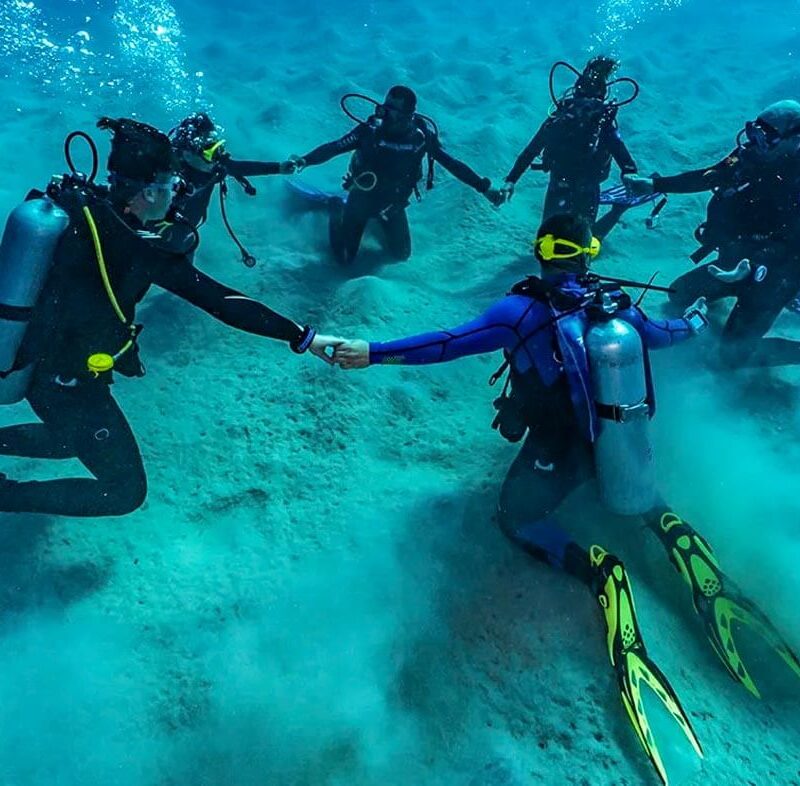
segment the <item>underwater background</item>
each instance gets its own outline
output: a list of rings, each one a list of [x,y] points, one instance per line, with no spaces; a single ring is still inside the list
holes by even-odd
[[[613,786],[657,783],[621,708],[597,602],[583,586],[513,550],[493,522],[499,485],[516,451],[490,428],[495,392],[486,383],[501,358],[486,356],[431,368],[378,368],[352,375],[288,352],[285,346],[232,331],[164,292],[153,290],[139,311],[147,376],[113,388],[140,440],[151,487],[145,508],[120,520],[0,515],[0,783],[4,786],[273,786],[522,786],[527,783]],[[622,132],[642,172],[674,173],[716,162],[733,148],[738,130],[774,99],[800,98],[800,3],[691,0],[332,1],[0,0],[1,212],[4,218],[26,193],[64,170],[62,139],[76,127],[94,133],[104,159],[108,141],[93,128],[98,115],[133,115],[167,130],[192,109],[208,109],[223,127],[233,157],[279,161],[348,131],[337,101],[348,90],[379,96],[398,81],[417,89],[421,111],[437,119],[447,149],[499,183],[548,110],[547,71],[557,58],[582,66],[591,54],[611,52],[642,86],[640,99],[619,113]],[[348,337],[384,339],[465,322],[534,270],[530,249],[544,197],[544,176],[526,174],[513,201],[498,212],[438,167],[437,187],[410,211],[415,251],[408,263],[385,263],[373,238],[354,267],[342,270],[328,258],[323,217],[292,212],[280,178],[258,179],[255,199],[231,185],[231,218],[260,263],[245,269],[213,205],[196,261],[201,269],[296,319]],[[800,648],[799,370],[717,372],[707,362],[715,341],[708,337],[653,357],[660,409],[653,425],[660,481],[667,499],[712,542],[726,571]],[[649,653],[671,679],[705,747],[706,761],[684,784],[800,785],[800,690],[768,659],[760,673],[775,678],[768,699],[760,703],[731,681],[706,643],[687,591],[656,543],[636,524],[598,511],[588,490],[569,501],[564,519],[583,543],[600,543],[626,560]],[[646,209],[627,213],[596,263],[598,273],[667,282],[686,269],[706,199],[702,196],[672,196],[656,231],[644,229]],[[82,474],[80,465],[3,458],[0,470],[16,478]],[[336,187],[346,163],[341,158],[307,174],[320,187]],[[800,339],[800,316],[785,312],[776,333]],[[27,404],[0,409],[0,424],[27,420]],[[651,292],[644,306],[658,316],[664,297]],[[719,323],[730,303],[711,312]]]

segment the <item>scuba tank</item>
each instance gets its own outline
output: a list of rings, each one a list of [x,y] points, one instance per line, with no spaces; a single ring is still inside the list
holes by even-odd
[[[625,321],[611,316],[591,324],[584,338],[598,419],[598,432],[594,444],[597,480],[602,500],[611,511],[625,515],[637,515],[651,510],[656,500],[655,463],[649,433],[650,406],[648,400],[645,359],[642,341],[636,329]]]
[[[33,363],[21,369],[15,366],[16,358],[37,301],[53,262],[58,241],[69,223],[69,215],[48,197],[29,200],[16,207],[8,218],[0,246],[0,405],[16,403],[24,398],[33,372]]]

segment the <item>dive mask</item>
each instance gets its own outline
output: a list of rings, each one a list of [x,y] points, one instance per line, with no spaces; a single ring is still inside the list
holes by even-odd
[[[780,143],[784,137],[778,130],[762,120],[749,121],[745,124],[744,135],[748,143],[754,147],[760,152],[767,152]]]
[[[551,233],[535,240],[534,245],[542,259],[546,261],[557,259],[570,259],[585,254],[593,259],[600,253],[601,243],[598,238],[593,237],[589,246],[585,247],[566,239],[557,238]]]
[[[385,104],[377,104],[375,111],[375,117],[382,120],[388,120],[393,123],[410,120],[414,113],[409,113],[395,107],[392,107]]]

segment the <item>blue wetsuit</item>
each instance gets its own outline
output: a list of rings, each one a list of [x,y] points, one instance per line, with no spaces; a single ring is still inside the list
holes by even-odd
[[[596,416],[589,378],[587,358],[583,340],[589,321],[585,308],[558,310],[551,304],[525,295],[512,294],[497,302],[475,319],[452,329],[422,334],[386,343],[371,343],[370,348],[370,364],[401,364],[412,365],[444,362],[471,355],[503,350],[507,351],[512,369],[522,376],[534,369],[544,386],[550,388],[565,374],[576,416],[586,438],[592,442],[596,435]],[[673,345],[690,337],[692,333],[686,319],[651,320],[636,306],[617,312],[616,316],[632,324],[640,334],[646,349],[657,349]],[[579,297],[587,292],[574,275],[562,275],[554,280],[562,292]],[[649,398],[653,408],[654,399],[648,364],[647,370]]]
[[[550,299],[514,293],[495,303],[477,318],[452,329],[426,333],[389,342],[370,344],[370,363],[415,365],[445,362],[469,355],[505,350],[514,377],[525,382],[526,416],[529,433],[522,450],[509,471],[501,493],[500,518],[503,529],[512,540],[552,564],[568,568],[571,537],[559,527],[551,513],[572,490],[593,476],[592,444],[597,432],[597,421],[583,337],[591,321],[580,299],[587,291],[574,275],[562,275],[550,281],[576,305],[557,308]],[[646,350],[672,346],[694,335],[686,319],[652,320],[640,308],[632,306],[615,314],[635,327],[643,340],[651,414],[654,410],[654,394]]]

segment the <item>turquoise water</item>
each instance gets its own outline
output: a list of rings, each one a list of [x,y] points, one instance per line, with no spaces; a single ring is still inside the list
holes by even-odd
[[[493,523],[498,488],[516,450],[489,428],[495,392],[485,384],[500,360],[485,356],[435,368],[378,368],[351,375],[290,354],[284,346],[234,332],[156,289],[141,308],[148,375],[114,388],[139,438],[151,485],[146,507],[123,519],[86,520],[2,515],[0,529],[0,781],[4,786],[353,785],[521,786],[526,783],[613,786],[657,783],[619,705],[596,603],[585,588],[513,551]],[[272,2],[0,0],[0,99],[3,107],[1,213],[63,168],[62,139],[74,127],[91,131],[98,114],[131,115],[166,129],[196,107],[214,113],[235,156],[276,161],[347,132],[337,98],[351,89],[380,96],[394,82],[408,82],[420,95],[420,109],[438,119],[447,148],[498,184],[548,109],[547,70],[556,58],[582,64],[593,52],[612,51],[642,87],[641,99],[620,113],[620,125],[642,172],[672,173],[715,162],[731,150],[738,130],[772,100],[800,97],[798,3],[588,2]],[[344,271],[328,259],[322,217],[291,213],[278,178],[262,179],[252,200],[232,186],[230,211],[259,264],[245,269],[213,209],[196,260],[200,268],[294,318],[342,335],[379,340],[459,323],[483,309],[533,268],[529,252],[544,194],[542,174],[526,174],[512,202],[498,212],[439,169],[437,188],[411,210],[415,254],[406,264],[385,263],[371,238],[356,269]],[[654,357],[660,409],[653,426],[660,481],[668,499],[713,543],[726,571],[800,648],[798,369],[717,373],[705,362],[715,346],[711,338]],[[771,681],[768,699],[759,703],[729,679],[707,645],[685,590],[657,546],[629,522],[598,512],[585,492],[569,502],[564,516],[584,543],[599,542],[626,558],[649,651],[678,690],[707,752],[701,769],[676,782],[691,784],[800,784],[798,691],[772,661],[757,664]],[[628,213],[597,262],[599,273],[668,281],[687,269],[704,196],[672,197],[657,231],[646,231],[643,213]],[[16,478],[74,476],[81,466],[3,458],[0,470]],[[320,187],[337,185],[344,166],[341,158],[308,173]],[[787,312],[773,333],[800,339],[800,318]],[[28,419],[26,404],[0,410],[2,424]],[[650,294],[648,311],[662,313],[662,296]],[[711,315],[721,324],[727,305]]]

